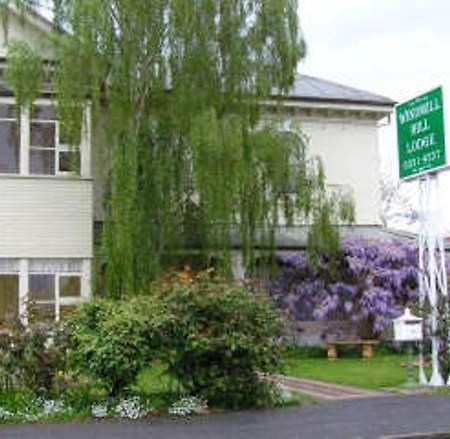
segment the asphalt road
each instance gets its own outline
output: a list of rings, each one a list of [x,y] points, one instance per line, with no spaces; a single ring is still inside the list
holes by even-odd
[[[321,403],[317,405],[270,410],[226,413],[195,417],[188,421],[166,417],[134,422],[91,422],[76,424],[8,426],[0,426],[0,439],[162,439],[204,439],[208,438],[221,439],[337,439],[376,438],[387,435],[404,434],[411,434],[431,432],[450,432],[450,397],[422,395],[420,396],[392,396],[360,400],[352,400]]]

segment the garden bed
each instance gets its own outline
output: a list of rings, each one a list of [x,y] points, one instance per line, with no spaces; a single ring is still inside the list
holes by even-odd
[[[168,376],[163,365],[157,364],[147,368],[140,373],[135,384],[131,386],[128,396],[123,396],[119,398],[110,398],[98,387],[91,385],[81,387],[53,396],[40,397],[29,390],[13,390],[0,392],[0,424],[43,422],[64,422],[106,418],[127,419],[149,419],[156,416],[180,416],[205,415],[218,410],[207,406],[206,402],[199,398],[187,396],[179,384]],[[299,392],[288,392],[281,390],[275,406],[281,407],[316,403],[313,398]]]

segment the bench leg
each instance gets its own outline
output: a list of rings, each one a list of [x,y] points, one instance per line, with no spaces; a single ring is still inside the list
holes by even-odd
[[[338,356],[337,348],[336,345],[332,344],[329,344],[328,347],[327,351],[328,359],[331,360],[335,360]]]
[[[373,346],[370,344],[363,344],[362,355],[363,358],[372,358],[373,356]]]

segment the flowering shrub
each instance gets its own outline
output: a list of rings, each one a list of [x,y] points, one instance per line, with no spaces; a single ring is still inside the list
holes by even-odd
[[[106,418],[108,415],[108,406],[106,402],[100,402],[92,405],[91,410],[91,416],[95,418]]]
[[[126,419],[137,419],[141,418],[150,414],[153,409],[143,400],[138,396],[133,396],[126,398],[120,399],[116,406],[115,405],[114,411],[118,417]]]
[[[147,399],[136,395],[118,399],[116,398],[105,398],[82,407],[76,407],[71,405],[71,398],[64,393],[57,398],[43,397],[42,396],[36,397],[31,391],[8,391],[10,392],[0,393],[0,423],[23,422],[35,422],[53,419],[76,419],[89,413],[95,418],[106,418],[139,419],[149,415],[153,410]]]
[[[190,397],[184,397],[172,404],[168,411],[170,415],[181,416],[187,416],[200,413],[207,408],[207,403],[203,399],[196,397],[188,396]]]
[[[25,391],[16,391],[0,395],[0,423],[17,422],[35,422],[49,419],[70,414],[73,410],[71,406],[61,399],[54,399],[42,397],[35,397],[32,393]]]
[[[312,263],[305,252],[292,253],[281,258],[282,267],[276,275],[267,285],[268,292],[282,309],[286,310],[291,320],[298,321],[315,319],[330,320],[349,319],[357,325],[360,337],[375,338],[396,317],[400,315],[406,303],[417,301],[418,295],[418,254],[416,245],[399,241],[378,241],[350,240],[343,243],[342,249],[336,257],[321,256],[316,263]]]
[[[46,417],[63,412],[67,410],[71,411],[71,408],[65,406],[64,401],[60,400],[46,399],[40,398],[36,401],[41,408],[42,416]]]
[[[95,418],[99,418],[116,417],[124,419],[140,419],[150,414],[154,409],[149,404],[148,400],[136,395],[118,399],[113,398],[102,400],[91,405],[91,416]]]

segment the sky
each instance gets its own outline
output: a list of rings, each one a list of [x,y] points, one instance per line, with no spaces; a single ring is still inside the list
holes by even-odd
[[[386,96],[399,102],[405,101],[440,85],[444,87],[444,97],[450,112],[450,0],[299,0],[299,10],[300,22],[308,48],[306,59],[300,65],[299,72],[331,80]],[[389,127],[380,129],[381,172],[394,180],[398,180],[395,127],[392,122]],[[440,177],[440,187],[443,222],[446,230],[450,231],[450,202],[445,203],[445,196],[450,194],[450,172],[446,171]],[[403,183],[402,192],[414,200],[418,195],[414,183]]]

